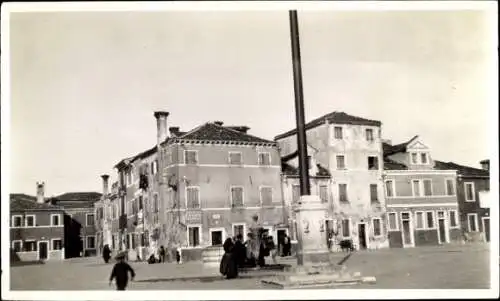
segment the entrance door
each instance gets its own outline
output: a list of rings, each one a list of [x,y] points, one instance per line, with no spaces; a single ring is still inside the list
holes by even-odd
[[[38,250],[39,260],[46,260],[48,257],[48,242],[46,241],[40,241],[38,244]]]
[[[359,249],[364,250],[362,249],[367,249],[367,244],[366,225],[365,223],[361,223],[359,224],[358,225],[358,233],[359,245]]]
[[[447,238],[446,223],[446,219],[444,211],[438,211],[438,240],[440,244],[445,243],[447,242]]]
[[[212,246],[222,245],[223,243],[222,231],[211,231],[211,238]]]
[[[483,231],[485,235],[485,239],[487,243],[488,242],[490,241],[490,218],[488,217],[484,217],[482,218],[483,224]]]
[[[406,212],[402,212],[401,215],[402,229],[403,247],[413,246],[412,231],[411,221],[410,217],[410,213]]]

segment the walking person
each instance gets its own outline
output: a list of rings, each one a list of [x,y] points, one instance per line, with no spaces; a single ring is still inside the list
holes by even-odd
[[[127,286],[128,282],[128,273],[132,274],[131,275],[131,281],[133,281],[135,277],[135,272],[129,264],[125,262],[125,254],[122,252],[117,255],[116,258],[118,262],[114,265],[109,281],[110,287],[114,278],[115,280],[117,290],[125,290]]]
[[[166,253],[164,246],[162,246],[164,245],[160,246],[159,252],[160,262],[165,263]]]
[[[181,246],[178,246],[176,250],[176,258],[177,264],[182,264],[182,251]]]
[[[111,251],[108,244],[106,244],[103,248],[102,253],[103,259],[106,264],[108,263],[110,258],[111,258]]]

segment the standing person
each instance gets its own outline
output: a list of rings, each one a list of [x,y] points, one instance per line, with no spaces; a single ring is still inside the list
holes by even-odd
[[[117,278],[116,279],[116,286],[117,290],[125,290],[127,286],[128,282],[128,274],[130,271],[131,277],[131,281],[133,281],[135,277],[135,272],[129,264],[125,262],[125,255],[123,252],[115,256],[118,262],[114,265],[109,281],[109,285],[111,286],[113,279]]]
[[[283,256],[290,256],[291,254],[291,242],[289,236],[285,234],[283,242]]]
[[[176,258],[177,264],[182,264],[182,250],[180,245],[179,245],[176,250]]]
[[[243,240],[243,238],[241,234],[236,235],[236,240],[234,244],[234,253],[237,264],[239,268],[244,267],[245,263],[246,254],[246,250],[242,240]]]
[[[238,277],[238,266],[235,251],[234,244],[231,238],[227,238],[223,245],[224,252],[225,252],[222,258],[220,265],[220,273],[226,277],[226,279],[232,279]]]
[[[108,244],[106,244],[103,248],[102,255],[105,262],[106,263],[108,263],[110,258],[111,258],[111,251]]]
[[[159,254],[160,260],[160,262],[165,263],[166,253],[164,246],[162,246],[164,245],[160,246]]]
[[[273,236],[267,236],[267,242],[266,246],[269,251],[269,252],[274,264],[277,264],[276,256],[277,256],[278,251],[274,242]]]

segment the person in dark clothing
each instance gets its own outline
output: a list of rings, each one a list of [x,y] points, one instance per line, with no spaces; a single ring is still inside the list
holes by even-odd
[[[226,279],[232,279],[238,277],[238,266],[235,254],[234,253],[234,244],[231,238],[227,238],[223,245],[224,252],[225,252],[222,258],[220,265],[220,273],[226,277]]]
[[[164,246],[162,246],[164,245],[160,246],[159,252],[160,262],[165,263],[166,253]]]
[[[291,242],[289,236],[285,234],[283,241],[283,256],[291,256]]]
[[[246,253],[246,249],[243,243],[243,238],[241,234],[238,234],[234,245],[234,253],[238,268],[244,267],[245,265]]]
[[[102,254],[103,258],[106,264],[107,262],[108,264],[110,257],[111,259],[111,251],[108,244],[106,244],[103,249]]]
[[[116,278],[116,286],[117,290],[125,290],[127,286],[128,282],[128,274],[130,271],[131,277],[131,281],[133,281],[135,276],[135,272],[129,264],[125,262],[125,253],[121,253],[115,258],[119,261],[114,265],[109,281],[109,285],[111,285],[114,278]]]

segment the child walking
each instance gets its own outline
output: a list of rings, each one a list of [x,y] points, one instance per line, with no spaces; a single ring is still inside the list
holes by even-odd
[[[125,262],[125,255],[123,252],[115,256],[118,262],[114,265],[109,281],[109,285],[111,286],[113,279],[116,278],[116,290],[125,290],[127,286],[128,282],[128,274],[130,271],[131,277],[131,281],[133,281],[135,276],[135,272],[129,264]]]

